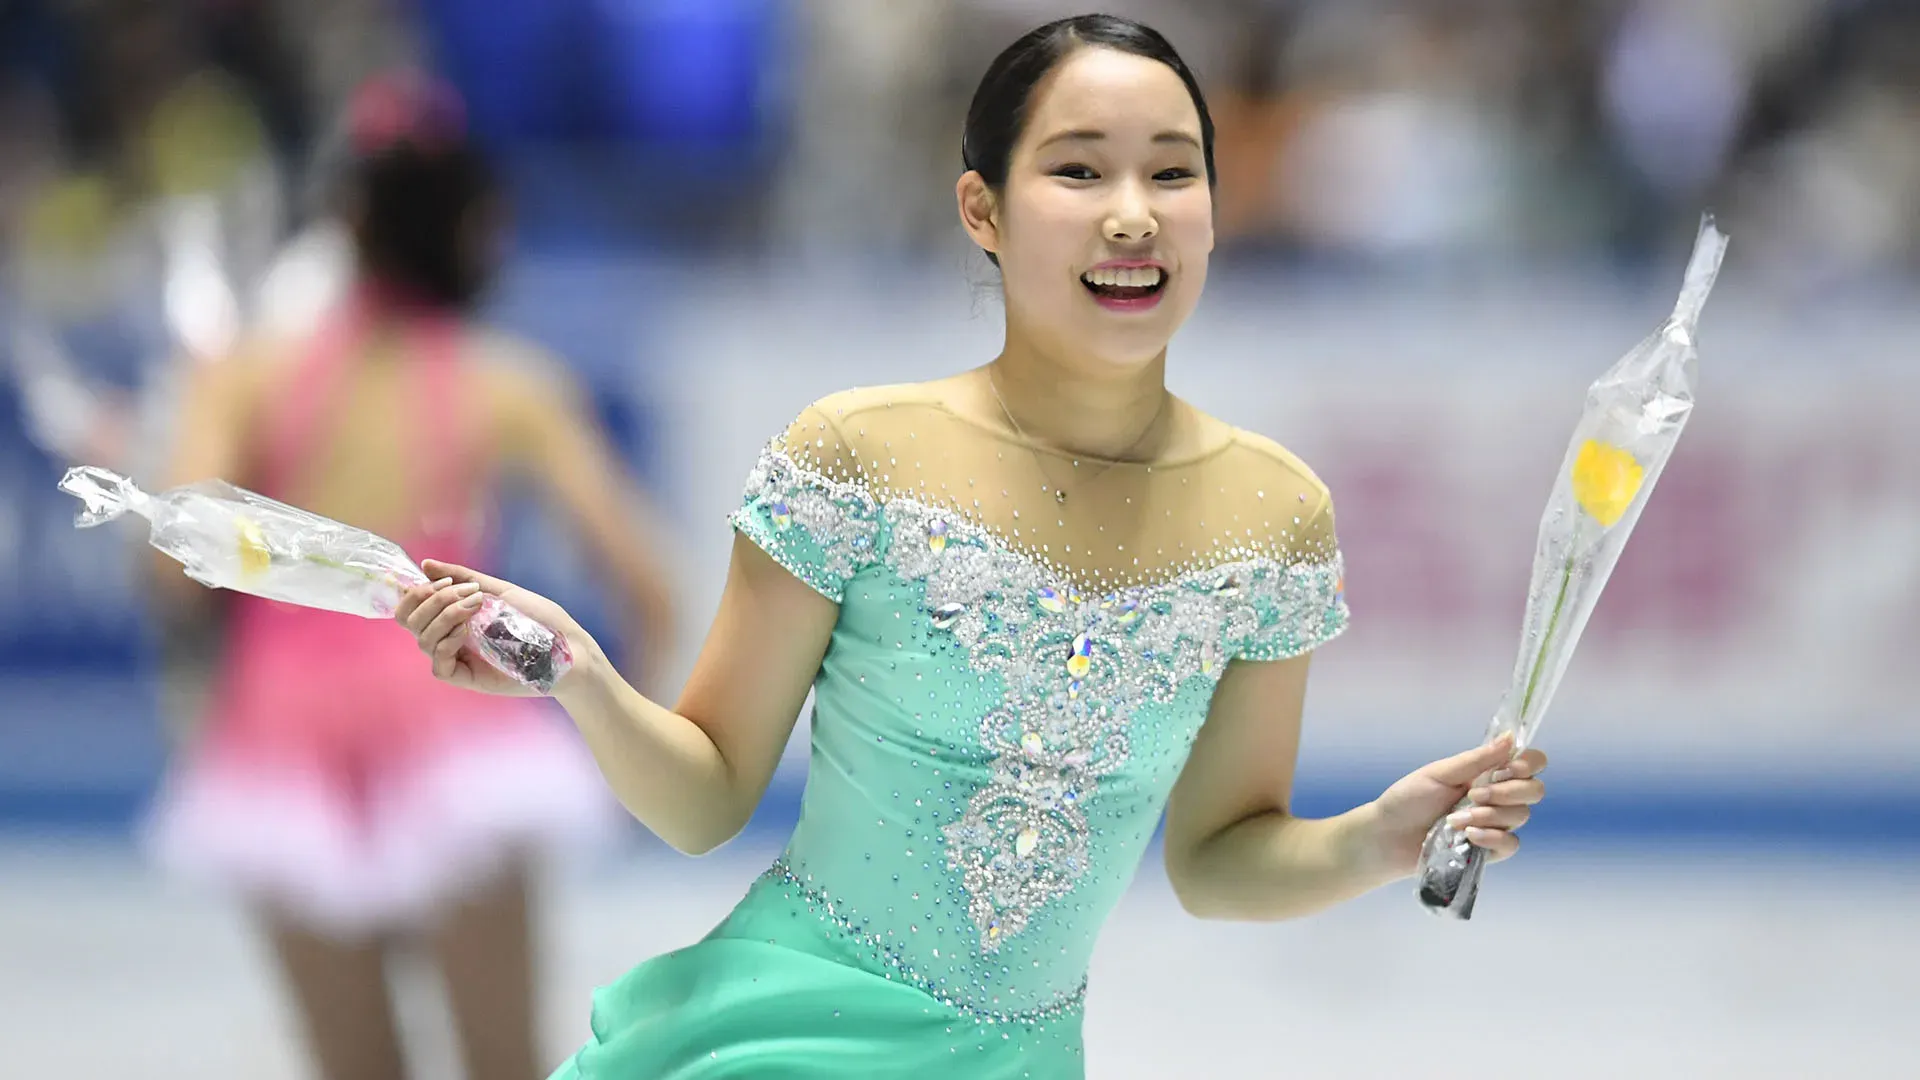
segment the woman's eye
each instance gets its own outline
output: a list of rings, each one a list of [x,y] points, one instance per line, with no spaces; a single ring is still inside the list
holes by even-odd
[[[1063,178],[1077,180],[1093,180],[1098,178],[1097,174],[1090,167],[1076,164],[1069,164],[1053,170],[1052,175]]]
[[[1181,180],[1192,179],[1196,174],[1190,169],[1183,167],[1176,167],[1160,171],[1154,178],[1157,182],[1176,182]]]

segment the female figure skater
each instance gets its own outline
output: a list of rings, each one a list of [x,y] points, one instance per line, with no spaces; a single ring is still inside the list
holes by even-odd
[[[532,703],[483,699],[435,682],[395,626],[224,594],[233,605],[211,714],[166,783],[150,830],[162,862],[234,886],[256,904],[295,999],[320,1073],[331,1080],[382,1080],[404,1075],[384,966],[397,936],[421,934],[445,978],[470,1078],[519,1080],[538,1075],[526,863],[538,848],[616,823],[618,813],[574,732]],[[527,346],[482,332],[467,315],[490,275],[503,198],[481,154],[465,141],[455,100],[428,84],[392,79],[373,84],[356,100],[349,197],[359,276],[351,296],[307,339],[252,347],[229,361],[196,366],[170,471],[173,483],[218,476],[394,539],[412,551],[458,550],[481,559],[480,502],[492,482],[514,473],[550,492],[628,599],[641,640],[655,646],[669,635],[666,589],[628,514],[636,497],[594,424]],[[211,598],[168,565],[159,576],[180,603]]]
[[[1412,873],[1424,833],[1471,789],[1473,841],[1506,857],[1541,790],[1542,755],[1497,743],[1422,767],[1364,806],[1322,821],[1287,812],[1310,652],[1348,624],[1329,492],[1279,445],[1209,417],[1164,389],[1167,343],[1200,297],[1212,244],[1212,126],[1192,74],[1159,34],[1125,19],[1090,15],[1046,25],[1019,40],[992,64],[970,107],[957,198],[963,225],[1005,276],[1004,351],[986,366],[936,382],[843,392],[816,403],[767,446],[747,482],[725,596],[687,688],[670,710],[624,684],[560,607],[495,578],[447,564],[452,586],[414,590],[400,613],[443,680],[496,694],[516,690],[462,650],[477,593],[492,593],[565,632],[584,661],[554,689],[628,809],[677,848],[703,853],[736,834],[761,796],[809,687],[817,704],[803,813],[785,852],[701,943],[644,963],[595,997],[591,1040],[556,1077],[1080,1077],[1082,1004],[1097,931],[1132,877],[1164,807],[1166,867],[1185,907],[1202,917],[1268,920],[1303,916]]]

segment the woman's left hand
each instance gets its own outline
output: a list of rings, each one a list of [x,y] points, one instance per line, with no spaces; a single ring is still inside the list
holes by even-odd
[[[1486,850],[1494,862],[1512,856],[1520,845],[1513,832],[1528,821],[1531,807],[1544,797],[1544,786],[1538,775],[1548,764],[1545,754],[1534,748],[1512,757],[1512,736],[1503,736],[1495,742],[1424,766],[1393,784],[1368,807],[1368,824],[1364,831],[1367,861],[1401,875],[1415,872],[1423,842],[1434,823],[1447,814],[1455,827],[1465,826],[1468,841]],[[1454,811],[1464,796],[1474,805]]]

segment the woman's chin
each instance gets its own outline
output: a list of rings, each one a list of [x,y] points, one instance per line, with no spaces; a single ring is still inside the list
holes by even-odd
[[[1179,298],[1170,297],[1150,313],[1110,313],[1089,302],[1068,316],[1015,321],[1014,337],[1025,337],[1042,352],[1092,372],[1114,373],[1145,369],[1163,357],[1173,337],[1185,319],[1189,305],[1177,303]]]
[[[1094,326],[1083,325],[1065,337],[1076,354],[1106,370],[1131,370],[1147,368],[1164,356],[1178,326],[1170,320],[1136,321],[1129,325],[1100,324],[1097,319]]]

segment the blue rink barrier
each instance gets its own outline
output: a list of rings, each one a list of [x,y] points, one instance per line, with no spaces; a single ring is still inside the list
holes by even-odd
[[[1891,792],[1832,795],[1827,793],[1723,792],[1698,797],[1630,790],[1613,784],[1560,784],[1523,833],[1529,844],[1661,845],[1742,848],[1776,843],[1834,851],[1893,848],[1920,849],[1920,796]],[[145,806],[152,786],[100,790],[0,788],[0,832],[113,836],[128,833]],[[802,782],[796,778],[776,780],[748,827],[749,836],[779,839],[790,833],[797,819]],[[1379,787],[1350,783],[1305,781],[1296,789],[1297,812],[1309,816],[1336,813],[1376,795]]]
[[[1920,848],[1920,785],[1889,780],[1865,786],[1738,787],[1722,779],[1698,785],[1670,784],[1560,763],[1555,766],[1551,796],[1524,831],[1528,842],[1739,847],[1784,844],[1832,849]],[[124,833],[137,821],[153,791],[164,756],[155,716],[141,689],[123,680],[121,694],[89,697],[89,709],[115,708],[114,715],[62,715],[44,702],[31,721],[16,714],[0,722],[0,781],[0,831],[77,833],[106,836]],[[1332,815],[1372,798],[1395,777],[1365,775],[1308,760],[1295,786],[1294,809],[1303,816]],[[796,768],[781,769],[747,830],[760,839],[783,837],[796,822],[805,776]],[[6,679],[0,677],[0,702],[19,701]]]

